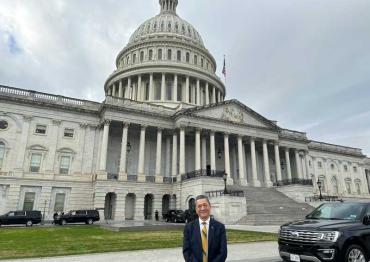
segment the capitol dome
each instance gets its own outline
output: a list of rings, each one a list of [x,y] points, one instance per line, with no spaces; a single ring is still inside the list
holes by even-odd
[[[127,44],[117,56],[116,63],[117,68],[108,78],[105,84],[105,90],[106,96],[155,104],[171,107],[176,107],[180,104],[187,106],[193,106],[206,105],[223,101],[226,93],[224,84],[216,74],[216,61],[205,47],[202,38],[196,29],[189,23],[177,15],[176,10],[179,0],[159,0],[160,8],[159,14],[140,25],[130,38]]]

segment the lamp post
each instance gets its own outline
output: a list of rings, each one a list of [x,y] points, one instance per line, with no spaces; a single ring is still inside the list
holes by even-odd
[[[322,192],[321,191],[322,183],[318,178],[317,185],[319,189],[319,195],[320,193],[319,197],[319,200],[322,201]]]
[[[227,181],[227,173],[224,173],[223,177],[224,183],[224,195],[228,194],[227,193],[226,183]]]

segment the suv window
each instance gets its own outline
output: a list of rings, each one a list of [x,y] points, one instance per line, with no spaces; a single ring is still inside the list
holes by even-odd
[[[86,215],[86,211],[81,210],[77,210],[76,213],[78,215]]]
[[[338,219],[349,220],[355,220],[359,219],[364,209],[364,204],[360,203],[327,203],[329,204],[324,204],[319,207],[311,213],[308,217],[308,218],[313,219],[330,219],[334,220]]]
[[[13,213],[15,214],[13,215],[18,216],[25,216],[25,212],[19,211],[17,211]]]

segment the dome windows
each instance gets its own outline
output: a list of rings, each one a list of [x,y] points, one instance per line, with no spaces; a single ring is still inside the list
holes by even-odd
[[[178,50],[177,53],[177,61],[179,61],[180,63],[181,59],[181,50]]]
[[[170,60],[172,60],[172,50],[170,49],[168,49],[167,55],[167,59]]]
[[[189,63],[190,61],[190,55],[188,51],[186,54],[186,62]]]
[[[198,59],[197,55],[194,55],[194,64],[197,65],[198,63]]]
[[[136,54],[133,54],[133,64],[137,63],[136,62]]]
[[[144,58],[144,51],[141,51],[140,54],[140,62],[143,62]]]
[[[158,60],[162,60],[162,49],[158,49]]]
[[[153,59],[153,51],[151,48],[149,51],[149,61],[152,61]]]

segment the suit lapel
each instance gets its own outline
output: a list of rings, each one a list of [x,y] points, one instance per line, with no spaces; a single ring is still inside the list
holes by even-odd
[[[209,248],[211,245],[214,235],[214,220],[212,219],[210,219],[210,221],[208,233],[208,251],[209,253]]]

